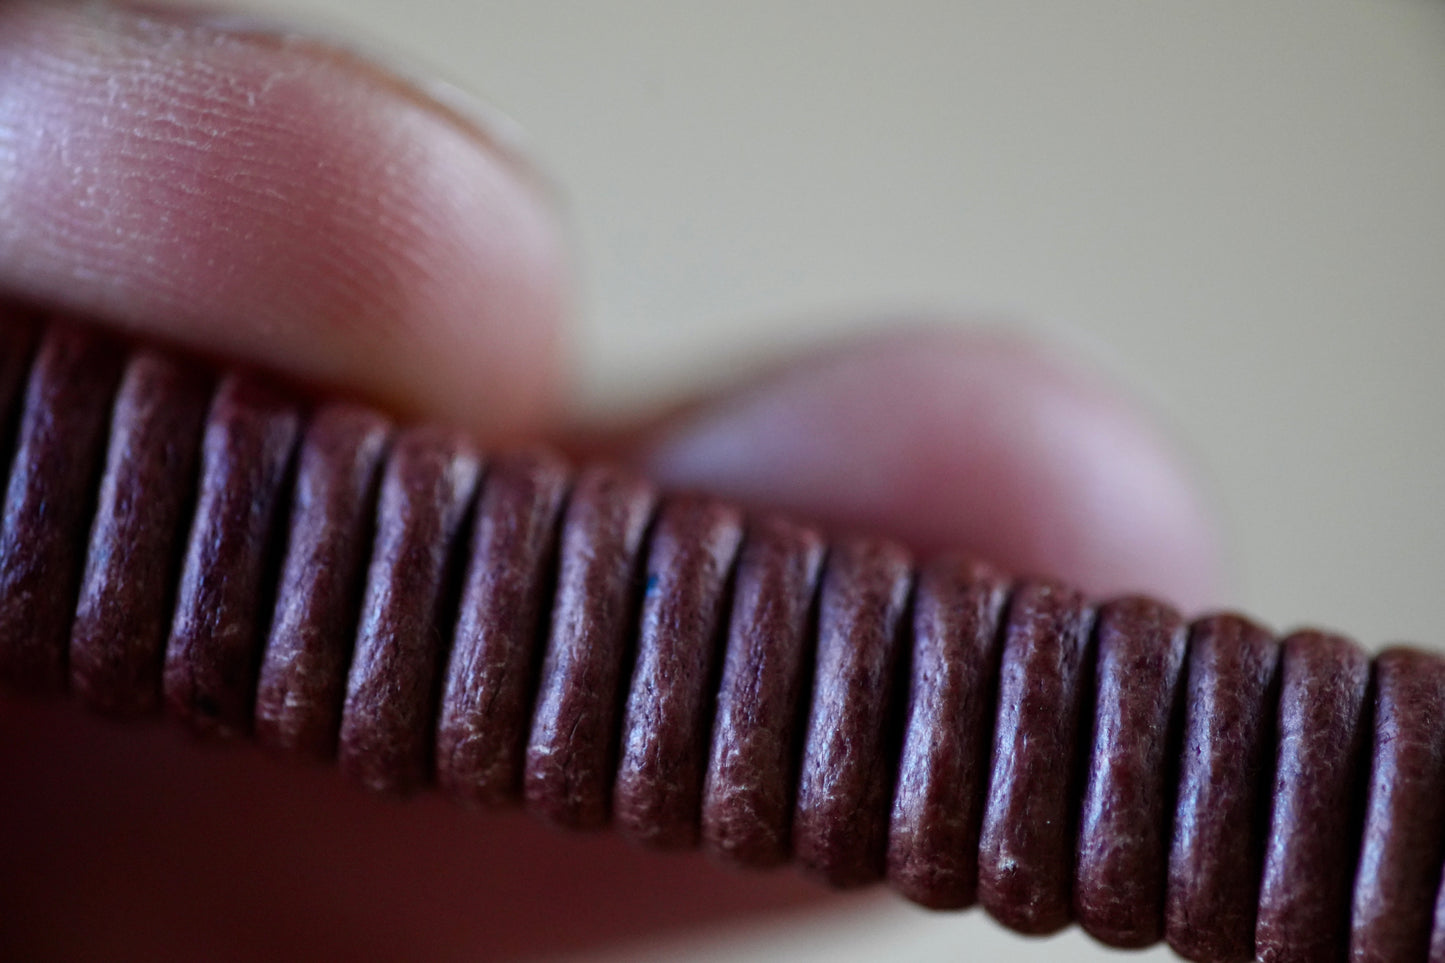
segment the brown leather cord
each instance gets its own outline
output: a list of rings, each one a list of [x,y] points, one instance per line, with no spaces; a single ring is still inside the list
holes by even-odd
[[[0,683],[14,692],[75,695],[108,715],[165,712],[204,733],[253,736],[279,751],[330,759],[368,788],[404,792],[431,783],[472,806],[524,805],[546,821],[580,830],[611,825],[648,847],[702,847],[720,859],[758,868],[791,859],[825,882],[844,887],[885,879],[908,898],[938,909],[982,904],[999,922],[1025,933],[1050,933],[1075,920],[1106,944],[1135,948],[1163,939],[1192,960],[1445,960],[1445,658],[1401,648],[1370,659],[1350,641],[1312,631],[1280,638],[1239,615],[1211,614],[1188,624],[1166,604],[1141,597],[1094,602],[1066,586],[1035,579],[1012,584],[983,564],[947,556],[918,563],[903,546],[875,538],[833,539],[777,516],[752,517],[707,496],[667,494],[614,466],[573,469],[547,451],[483,456],[454,434],[427,426],[394,429],[383,416],[349,404],[316,404],[250,375],[214,376],[195,363],[59,322],[0,325],[0,454],[8,479],[0,538]]]

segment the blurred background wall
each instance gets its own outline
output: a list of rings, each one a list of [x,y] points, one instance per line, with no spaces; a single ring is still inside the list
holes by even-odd
[[[275,0],[336,31],[435,71],[514,117],[564,197],[574,228],[581,281],[575,354],[586,411],[613,411],[803,343],[924,313],[1027,325],[1106,369],[1150,402],[1202,467],[1225,519],[1235,575],[1232,599],[1279,628],[1314,619],[1376,644],[1401,637],[1445,644],[1445,126],[1445,2],[1394,0],[1182,3],[896,2],[485,2],[481,0]],[[821,918],[652,946],[656,959],[709,952],[720,958],[862,960],[903,957],[1040,960],[1110,958],[1074,932],[1040,944],[1006,935],[977,912],[949,918],[873,900],[845,903]]]

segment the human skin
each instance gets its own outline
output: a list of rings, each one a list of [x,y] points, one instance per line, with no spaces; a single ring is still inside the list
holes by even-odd
[[[565,232],[536,173],[465,114],[353,54],[281,31],[235,28],[190,13],[15,3],[0,6],[0,291],[393,409],[462,426],[483,445],[525,436],[635,463],[664,486],[708,489],[748,504],[780,507],[833,528],[889,532],[917,548],[963,548],[1015,573],[1048,573],[1100,596],[1135,590],[1168,598],[1188,613],[1215,599],[1217,547],[1210,519],[1185,471],[1146,418],[1099,378],[1018,339],[949,326],[894,333],[780,362],[751,380],[600,434],[577,428],[564,356],[571,303]],[[331,772],[284,765],[248,749],[222,751],[149,726],[111,728],[64,706],[0,701],[0,825],[5,826],[0,856],[0,957],[464,959],[539,954],[755,914],[822,898],[824,892],[790,874],[736,875],[691,857],[647,855],[610,836],[561,835],[518,814],[477,815],[427,795],[402,805],[358,791]]]

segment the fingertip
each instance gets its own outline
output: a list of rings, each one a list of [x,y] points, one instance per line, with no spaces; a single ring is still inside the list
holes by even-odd
[[[891,533],[926,551],[947,548],[972,552],[1013,572],[1062,577],[1099,596],[1148,591],[1192,610],[1218,600],[1219,551],[1214,520],[1192,474],[1154,422],[1097,377],[1015,336],[989,332],[937,329],[878,337],[801,361],[766,379],[698,406],[646,436],[634,449],[636,457],[665,485],[706,488],[751,504],[782,507],[830,525]]]
[[[287,33],[226,24],[210,14],[20,2],[0,13],[0,286],[36,302],[84,313],[184,345],[277,369],[311,383],[368,396],[400,410],[447,419],[489,436],[527,430],[548,419],[558,398],[560,328],[569,302],[568,266],[557,215],[510,149],[454,109],[427,97],[417,86],[342,49]]]

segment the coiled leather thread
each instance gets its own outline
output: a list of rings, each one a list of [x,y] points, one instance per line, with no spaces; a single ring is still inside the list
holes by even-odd
[[[59,320],[40,326],[17,316],[0,323],[0,441],[7,481],[0,537],[0,681],[14,692],[75,694],[94,709],[123,716],[165,711],[201,732],[252,737],[281,751],[337,761],[350,776],[371,789],[402,792],[433,783],[470,805],[523,805],[548,822],[578,829],[612,825],[646,846],[705,848],[720,859],[760,868],[790,860],[838,887],[886,879],[906,897],[933,908],[983,907],[1021,933],[1050,933],[1072,922],[1120,948],[1167,942],[1189,960],[1445,960],[1445,659],[1400,647],[1370,659],[1349,640],[1310,630],[1280,638],[1238,614],[1214,614],[1187,623],[1167,604],[1141,597],[1096,603],[1050,580],[1009,581],[983,564],[948,556],[918,563],[902,546],[876,538],[832,538],[781,517],[750,517],[710,497],[661,494],[645,481],[608,465],[574,470],[545,450],[485,457],[457,434],[427,426],[396,429],[379,414],[348,404],[313,405],[257,376],[223,374]]]

